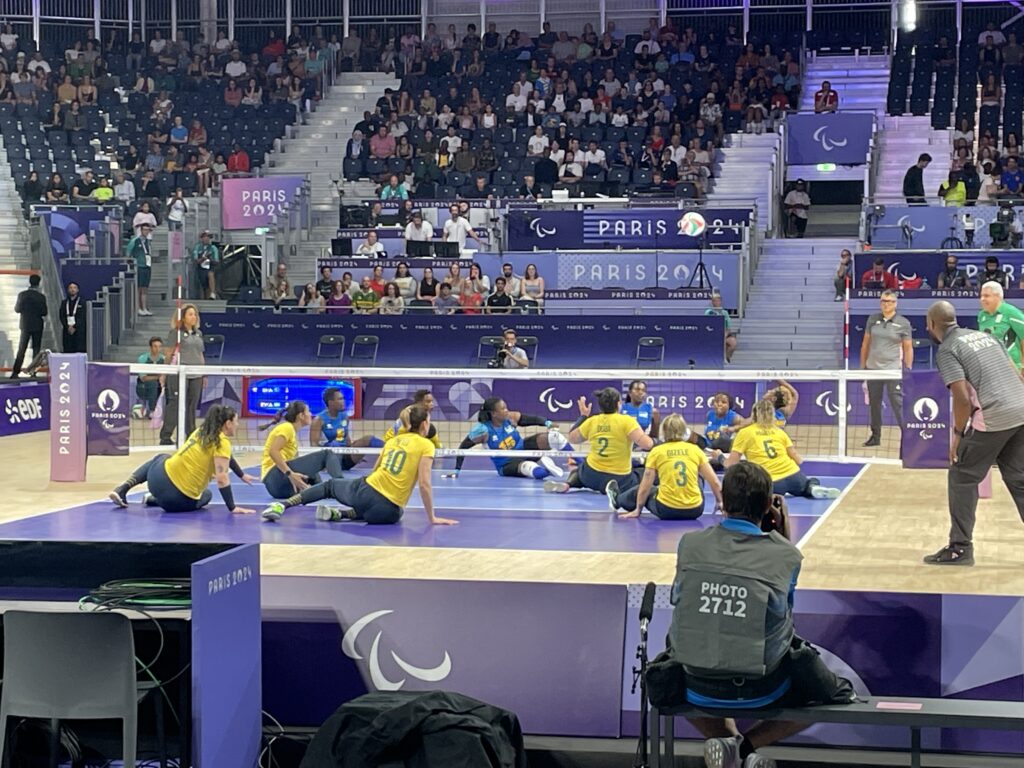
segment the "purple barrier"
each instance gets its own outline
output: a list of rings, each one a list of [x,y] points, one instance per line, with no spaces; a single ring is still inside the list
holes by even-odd
[[[128,455],[131,426],[130,414],[132,397],[131,378],[128,365],[115,365],[99,363],[88,363],[88,415],[87,440],[88,456],[103,455],[119,456]]]
[[[32,383],[13,384],[0,388],[0,405],[2,409],[0,416],[0,437],[49,430],[50,408],[50,388],[46,382]]]
[[[61,281],[64,286],[72,282],[79,284],[80,294],[87,300],[95,299],[103,288],[113,285],[115,279],[120,272],[127,271],[127,260],[123,263],[91,265],[69,262],[61,263],[60,268]]]
[[[268,225],[271,221],[272,217],[281,213],[284,206],[291,205],[305,181],[304,176],[292,175],[239,178],[223,178],[221,186],[221,200],[222,226],[225,230],[250,229]]]
[[[86,477],[87,453],[87,358],[85,354],[54,354],[49,359],[51,408],[50,413],[50,481],[83,482]]]
[[[825,163],[840,165],[865,165],[873,131],[873,115],[866,113],[839,112],[815,114],[807,113],[789,114],[786,119],[787,145],[787,162],[792,165],[814,165]]]
[[[855,270],[855,289],[859,289],[862,274],[872,268],[875,258],[883,258],[886,271],[896,276],[898,282],[924,280],[934,289],[938,274],[943,271],[945,264],[945,252],[889,252],[871,251],[856,254],[854,258]],[[979,274],[983,272],[985,259],[992,255],[999,257],[1000,266],[1009,276],[1011,289],[1017,289],[1024,276],[1024,251],[973,251],[969,252],[957,252],[959,267],[964,270],[978,289]],[[934,296],[938,298],[948,298],[965,295],[963,291],[915,291],[907,295]],[[877,295],[879,290],[855,290],[854,295],[859,297]],[[966,291],[966,295],[978,296],[978,290]]]
[[[937,370],[923,371],[904,371],[902,384],[903,406],[900,455],[903,461],[903,467],[912,469],[923,468],[947,469],[949,465],[950,432],[952,420],[949,392]]]
[[[516,712],[527,733],[617,738],[620,731],[620,682],[615,671],[622,663],[626,592],[625,586],[607,585],[438,581],[397,579],[331,579],[269,576],[264,583],[264,690],[268,708],[284,723],[319,726],[342,702],[373,690],[452,690]]]
[[[193,564],[191,569],[192,659],[192,699],[193,765],[223,768],[249,768],[257,762],[260,750],[262,723],[262,679],[260,548],[258,543],[238,546]]]
[[[716,316],[670,317],[666,318],[606,316],[578,318],[562,316],[428,315],[353,315],[333,317],[325,315],[281,315],[261,312],[245,314],[209,314],[203,316],[204,332],[225,335],[224,364],[306,365],[314,362],[319,337],[328,333],[347,336],[346,364],[359,364],[348,359],[355,336],[369,334],[379,337],[376,361],[377,366],[412,367],[483,365],[477,359],[479,340],[484,336],[500,335],[505,328],[515,328],[521,336],[533,336],[538,339],[536,367],[634,367],[640,337],[657,336],[665,339],[663,367],[722,368],[724,350],[724,318]]]
[[[508,237],[507,246],[513,250],[540,250],[598,248],[604,249],[629,248],[696,249],[702,239],[686,234],[681,219],[688,211],[675,208],[607,210],[600,209],[557,211],[535,208],[531,209],[511,208],[507,213]],[[708,224],[705,246],[737,245],[742,242],[744,229],[751,221],[752,209],[724,208],[699,210]]]

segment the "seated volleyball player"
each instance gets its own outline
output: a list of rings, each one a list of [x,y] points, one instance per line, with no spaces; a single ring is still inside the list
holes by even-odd
[[[132,488],[143,483],[148,483],[147,505],[160,507],[168,512],[186,512],[201,509],[211,501],[212,495],[208,487],[211,478],[215,480],[228,511],[237,514],[252,514],[254,510],[235,505],[228,473],[229,468],[248,485],[258,479],[246,474],[232,457],[230,438],[234,437],[237,427],[237,413],[231,408],[214,404],[209,410],[201,426],[192,433],[181,448],[173,454],[158,454],[135,470],[129,478],[110,493],[109,498],[119,507],[127,507],[127,495]]]
[[[799,398],[797,390],[791,385],[785,381],[780,379],[777,386],[766,391],[762,399],[771,403],[774,409],[775,425],[783,429],[795,411]],[[752,413],[750,418],[741,419],[736,426],[741,428],[753,424],[755,420]]]
[[[634,418],[647,435],[658,435],[661,419],[658,409],[647,401],[647,383],[642,380],[635,380],[630,383],[625,400],[622,404],[620,412]]]
[[[735,434],[740,428],[742,418],[732,407],[732,398],[727,392],[718,392],[712,398],[706,420],[704,437],[711,452],[712,467],[718,470],[723,469],[724,456],[730,452]]]
[[[342,477],[342,464],[340,455],[328,450],[322,450],[299,456],[298,430],[311,424],[312,416],[308,406],[304,401],[293,401],[279,414],[265,442],[262,456],[261,475],[265,488],[274,499],[286,498],[309,487],[309,483],[319,483],[319,472],[326,471],[333,478]]]
[[[323,397],[325,408],[313,418],[310,427],[310,445],[314,447],[368,447],[379,448],[384,445],[384,441],[374,436],[364,436],[352,441],[344,395],[340,389],[332,387],[324,390]],[[340,457],[341,470],[349,470],[364,459],[362,455],[346,454]],[[339,476],[331,473],[333,478]]]
[[[638,518],[645,508],[662,520],[692,520],[702,516],[704,508],[704,498],[700,483],[702,477],[715,497],[717,507],[721,506],[721,488],[703,450],[689,441],[689,430],[682,416],[670,413],[661,424],[661,443],[653,447],[646,457],[645,469],[640,484],[618,494],[612,509],[628,510],[619,514],[619,518]]]
[[[367,477],[350,479],[335,479],[312,486],[282,502],[274,502],[261,513],[266,521],[278,521],[288,507],[330,499],[338,501],[343,507],[320,505],[317,509],[317,519],[325,521],[354,520],[375,524],[393,524],[398,522],[417,482],[420,487],[420,494],[429,522],[441,525],[453,525],[458,521],[435,516],[433,505],[431,475],[435,447],[425,436],[430,426],[429,412],[422,406],[413,406],[409,414],[409,431],[388,440],[371,473]]]
[[[799,466],[803,462],[788,434],[777,424],[775,403],[763,398],[755,404],[752,411],[754,423],[741,429],[736,436],[725,466],[729,467],[739,463],[741,454],[749,461],[762,467],[770,474],[773,484],[773,493],[821,499],[837,498],[840,492],[837,488],[821,486],[818,478],[809,478],[802,473]]]
[[[390,428],[385,432],[384,439],[386,441],[395,436],[409,431],[409,419],[408,415],[412,407],[416,405],[421,405],[427,409],[428,413],[432,413],[435,405],[435,401],[430,389],[421,389],[414,392],[413,403],[402,410]],[[437,432],[435,425],[431,424],[427,437],[437,448],[441,448],[442,444]]]
[[[592,407],[582,396],[579,401],[580,418],[568,436],[573,444],[589,441],[589,452],[577,469],[571,474],[568,482],[547,481],[544,486],[546,491],[563,493],[573,488],[586,488],[607,494],[613,509],[617,509],[617,495],[636,485],[638,480],[632,466],[632,449],[635,444],[639,450],[650,450],[654,444],[653,439],[645,433],[635,418],[619,412],[620,398],[619,389],[607,387],[595,393],[600,413],[592,416]]]
[[[462,450],[467,450],[477,445],[486,443],[486,447],[491,450],[530,451],[563,450],[569,443],[557,429],[553,429],[551,421],[543,418],[508,410],[507,405],[501,398],[492,397],[485,400],[478,413],[478,422],[458,447]],[[529,455],[522,458],[495,457],[491,459],[499,475],[506,477],[520,476],[529,478],[542,479],[552,476],[562,477],[565,472],[549,457],[541,457],[534,461]],[[518,428],[527,426],[541,426],[550,428],[548,432],[535,434],[523,439]],[[463,454],[456,458],[455,472],[445,473],[443,477],[453,478],[458,477],[465,458]]]

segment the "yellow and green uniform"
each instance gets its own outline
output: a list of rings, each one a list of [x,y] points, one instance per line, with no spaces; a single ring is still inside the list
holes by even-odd
[[[619,413],[601,414],[587,418],[579,428],[579,432],[590,444],[590,450],[585,461],[590,468],[596,471],[614,475],[625,475],[630,473],[632,469],[631,453],[633,444],[629,436],[633,431],[642,429],[637,420],[630,416]]]
[[[199,499],[215,474],[215,458],[231,459],[231,443],[222,433],[211,446],[203,446],[199,439],[199,430],[196,430],[179,450],[166,460],[164,467],[167,476],[181,493],[193,499]]]
[[[398,507],[404,507],[412,493],[417,481],[420,462],[423,457],[434,458],[435,450],[433,443],[419,434],[405,433],[391,438],[385,443],[379,463],[365,482]]]
[[[361,289],[355,292],[352,297],[353,307],[357,310],[369,310],[378,307],[380,302],[380,298],[378,294],[370,288],[365,291]]]
[[[701,466],[709,462],[703,450],[694,444],[682,441],[674,441],[655,446],[646,457],[645,468],[656,470],[659,482],[657,497],[659,503],[677,509],[690,509],[700,506],[703,502],[703,496],[700,486],[698,473]]]
[[[992,335],[1000,341],[1019,370],[1022,362],[1020,345],[1024,335],[1024,312],[1004,300],[994,313],[990,314],[983,309],[978,312],[977,321],[979,330]]]
[[[797,473],[800,468],[789,455],[788,450],[792,445],[792,441],[785,431],[777,427],[765,428],[755,424],[745,427],[739,431],[733,443],[732,451],[742,453],[747,460],[764,468],[769,474],[773,482]]]
[[[278,437],[284,437],[284,443],[281,449],[282,459],[286,462],[293,461],[299,454],[299,444],[294,424],[284,420],[273,428],[266,439],[262,454],[261,469],[261,479],[265,478],[268,472],[276,466],[269,450]]]

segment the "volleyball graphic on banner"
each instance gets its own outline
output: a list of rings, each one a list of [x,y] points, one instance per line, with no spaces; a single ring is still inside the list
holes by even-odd
[[[704,233],[706,229],[706,220],[699,212],[686,212],[679,221],[679,234],[691,237],[698,237]]]

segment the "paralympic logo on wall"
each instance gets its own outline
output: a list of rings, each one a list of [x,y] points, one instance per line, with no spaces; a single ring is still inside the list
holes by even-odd
[[[378,629],[370,646],[369,658],[365,659],[356,646],[362,631],[377,620],[395,612],[387,609],[372,612],[363,616],[355,621],[344,634],[342,641],[342,651],[347,657],[356,661],[367,661],[370,680],[377,691],[397,691],[402,689],[409,678],[428,683],[437,683],[444,680],[451,674],[452,662],[449,653],[445,650],[441,661],[437,666],[429,668],[418,667],[408,662],[392,650],[390,655],[395,664],[408,676],[397,680],[392,680],[386,676],[381,667],[381,643],[383,636],[383,630]]]

